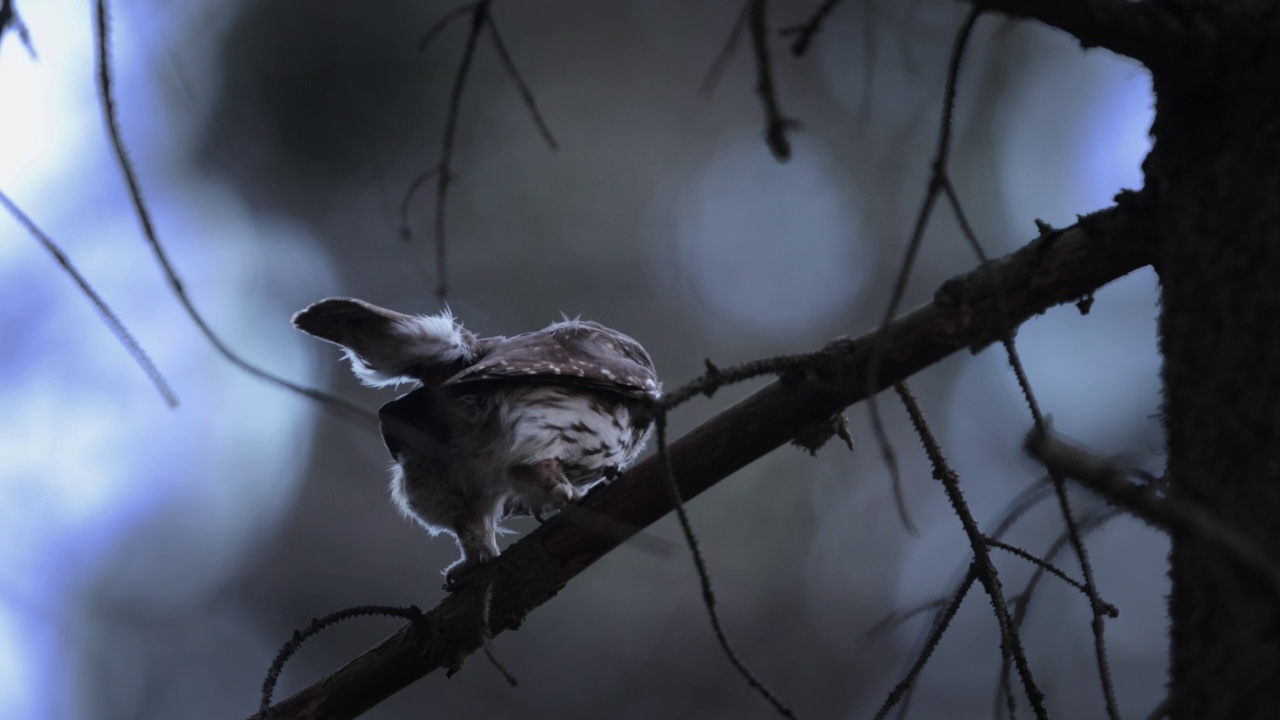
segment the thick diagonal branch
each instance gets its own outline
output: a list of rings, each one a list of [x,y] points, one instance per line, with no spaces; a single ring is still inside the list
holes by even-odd
[[[1014,253],[944,283],[932,302],[897,319],[880,331],[815,352],[813,370],[774,382],[670,444],[669,457],[683,497],[688,500],[796,436],[797,432],[868,396],[867,366],[879,341],[889,338],[878,367],[877,392],[965,348],[985,346],[1010,329],[1052,307],[1079,298],[1151,261],[1154,231],[1151,216],[1139,199],[1130,195],[1120,206],[1085,217],[1073,227],[1046,233]],[[524,617],[550,599],[574,577],[631,536],[673,510],[657,458],[653,456],[611,484],[591,494],[580,507],[556,517],[507,549],[483,574],[442,601],[418,623],[409,625],[338,671],[280,703],[268,717],[325,720],[355,717],[429,672],[442,668],[453,670],[482,645],[481,621],[485,582],[493,582],[489,621],[492,634],[519,627]],[[1004,287],[1004,301],[997,303],[994,281]],[[999,307],[1009,315],[999,319]]]

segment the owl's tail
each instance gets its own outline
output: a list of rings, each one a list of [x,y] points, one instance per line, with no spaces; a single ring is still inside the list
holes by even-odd
[[[299,330],[342,347],[354,373],[367,385],[378,387],[408,382],[418,382],[428,386],[436,385],[468,365],[475,354],[476,338],[456,321],[447,308],[436,315],[407,315],[352,298],[329,298],[317,302],[294,315],[291,322]]]

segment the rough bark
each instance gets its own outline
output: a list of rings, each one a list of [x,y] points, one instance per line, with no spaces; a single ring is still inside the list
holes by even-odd
[[[1280,557],[1280,80],[1280,49],[1276,44],[1275,6],[1258,17],[1224,2],[1215,20],[1215,40],[1187,45],[1176,61],[1152,68],[1157,99],[1156,144],[1146,164],[1147,186],[1157,202],[1162,245],[1157,262],[1162,284],[1161,342],[1171,499],[1209,511],[1251,539],[1273,563]],[[1239,564],[1225,561],[1222,546],[1175,528],[1171,558],[1171,707],[1174,718],[1270,718],[1280,711],[1280,606],[1262,579]]]

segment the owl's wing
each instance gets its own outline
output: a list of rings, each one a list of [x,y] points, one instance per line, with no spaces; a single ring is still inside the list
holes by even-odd
[[[416,455],[446,459],[450,456],[451,440],[451,430],[439,397],[431,388],[419,388],[383,405],[379,411],[380,429],[387,448],[393,457],[400,461],[407,450],[412,450]]]
[[[558,323],[539,331],[485,341],[486,346],[475,362],[445,381],[443,385],[462,385],[487,381],[514,380],[548,381],[589,386],[636,398],[658,398],[662,391],[651,359],[642,346],[629,336],[593,322],[574,320]]]

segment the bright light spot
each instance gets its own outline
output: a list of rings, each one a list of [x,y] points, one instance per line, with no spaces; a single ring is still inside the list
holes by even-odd
[[[1089,316],[1082,316],[1071,307],[1059,308],[1020,327],[1015,343],[1043,411],[1052,415],[1054,430],[1101,453],[1139,452],[1145,454],[1146,448],[1137,443],[1160,436],[1154,416],[1160,402],[1160,363],[1156,332],[1156,300],[1158,293],[1154,273],[1143,269],[1100,290]],[[978,356],[966,358],[950,407],[950,431],[957,456],[975,461],[981,456],[1001,459],[990,454],[996,444],[1002,453],[1020,454],[1020,439],[1030,425],[1030,415],[1002,349],[997,345]]]
[[[1006,236],[1016,243],[1034,229],[1033,220],[1039,218],[1057,227],[1073,224],[1077,216],[1110,206],[1120,189],[1140,189],[1144,183],[1140,167],[1151,145],[1148,133],[1154,114],[1150,76],[1133,63],[1102,52],[1081,53],[1072,41],[1059,33],[1037,33],[1038,62],[1020,76],[1006,94],[1010,106],[1004,117],[1004,142],[1000,147],[1000,179],[1011,231]]]
[[[35,717],[36,690],[32,676],[32,660],[33,650],[24,639],[18,625],[17,609],[8,606],[12,599],[0,595],[0,717],[11,718]]]
[[[785,165],[778,165],[757,141],[730,145],[706,166],[701,176],[680,200],[677,232],[678,248],[684,273],[717,320],[730,322],[732,331],[743,330],[770,336],[797,334],[845,309],[862,290],[863,281],[874,262],[860,236],[851,206],[856,203],[851,180],[823,160],[820,148],[805,149]]]
[[[174,387],[183,405],[172,412],[56,262],[6,214],[0,214],[0,329],[0,568],[0,718],[93,717],[95,696],[76,670],[102,661],[80,655],[110,616],[94,612],[94,593],[104,592],[128,607],[158,606],[172,613],[203,602],[278,518],[298,486],[315,405],[248,376],[218,356],[181,310],[142,237],[106,142],[95,91],[88,5],[51,1],[20,6],[41,58],[33,62],[12,34],[0,44],[0,185],[63,249],[131,331]],[[117,99],[157,226],[188,291],[226,343],[252,362],[307,385],[317,373],[305,339],[287,326],[290,313],[315,297],[315,286],[333,286],[333,272],[297,228],[252,216],[237,196],[174,165],[182,129],[157,96],[123,6],[118,8],[115,39]],[[155,669],[144,666],[130,646],[112,647],[111,671],[123,684],[143,686]],[[168,28],[151,25],[152,43]]]

